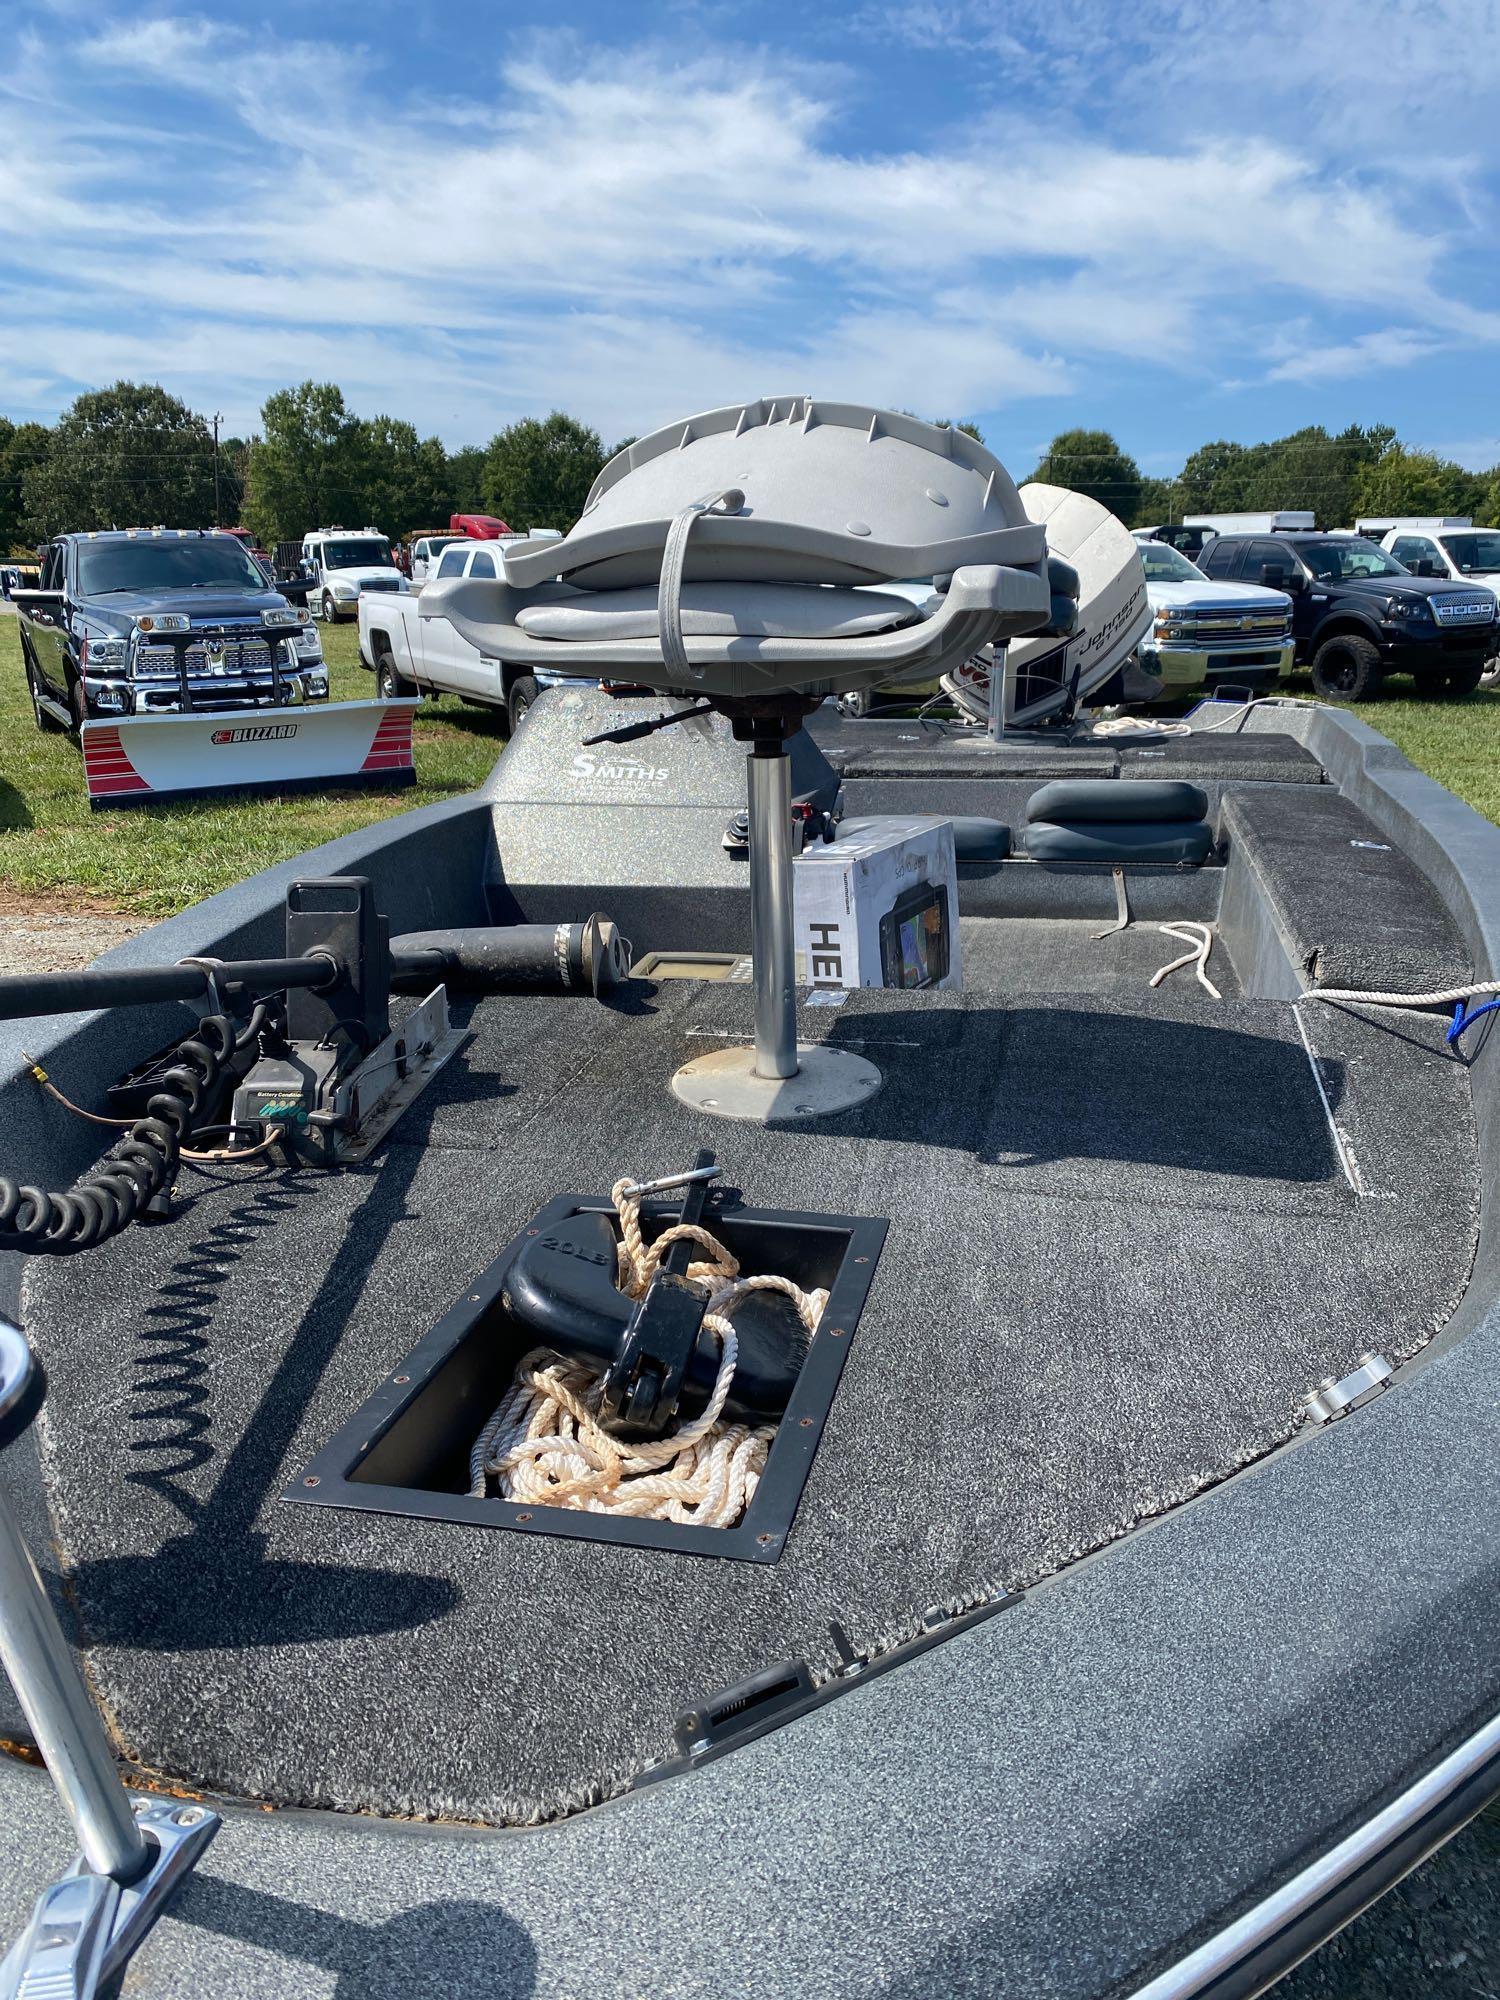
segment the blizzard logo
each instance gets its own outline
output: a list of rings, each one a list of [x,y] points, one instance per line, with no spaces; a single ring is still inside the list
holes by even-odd
[[[214,745],[220,745],[289,740],[297,736],[299,725],[295,723],[242,726],[217,730],[212,733],[210,741]]]
[[[651,766],[629,755],[611,761],[601,760],[586,749],[575,754],[570,768],[573,776],[625,784],[662,784],[668,781],[669,773],[665,767]]]
[[[813,987],[837,987],[843,985],[843,963],[839,927],[836,923],[810,923],[810,946],[808,974]]]

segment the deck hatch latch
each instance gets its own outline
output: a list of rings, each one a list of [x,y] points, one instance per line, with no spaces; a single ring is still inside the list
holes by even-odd
[[[706,1701],[680,1715],[673,1730],[680,1754],[690,1757],[755,1735],[783,1720],[786,1712],[815,1694],[811,1672],[804,1661],[798,1659],[777,1664],[728,1687]]]
[[[1360,1357],[1358,1366],[1342,1379],[1326,1378],[1303,1398],[1301,1409],[1307,1420],[1320,1424],[1330,1422],[1365,1404],[1387,1387],[1394,1374],[1393,1366],[1384,1356],[1367,1351]]]

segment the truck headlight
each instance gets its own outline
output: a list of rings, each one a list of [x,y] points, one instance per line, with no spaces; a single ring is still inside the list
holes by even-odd
[[[335,582],[331,588],[336,599],[345,600],[358,596],[358,586],[348,582]]]
[[[315,628],[309,626],[298,630],[292,641],[294,652],[299,659],[306,661],[320,661],[322,657],[320,638]]]
[[[266,627],[277,629],[286,629],[296,627],[307,622],[309,614],[304,609],[299,612],[296,608],[289,606],[264,609],[261,614],[262,622]]]
[[[127,641],[122,638],[98,638],[86,636],[81,643],[81,660],[86,672],[99,672],[122,669],[126,664],[128,649]]]
[[[1387,608],[1388,617],[1400,620],[1419,622],[1431,619],[1433,614],[1427,599],[1419,598],[1393,597],[1389,602]]]

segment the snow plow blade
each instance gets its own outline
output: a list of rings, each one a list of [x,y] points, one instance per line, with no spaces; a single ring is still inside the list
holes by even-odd
[[[411,719],[420,702],[410,698],[306,705],[288,709],[156,714],[87,721],[82,730],[84,769],[90,805],[97,809],[149,803],[157,799],[240,791],[295,790],[337,785],[394,789],[415,784]]]

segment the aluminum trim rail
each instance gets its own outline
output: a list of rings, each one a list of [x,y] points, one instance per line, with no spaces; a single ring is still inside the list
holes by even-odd
[[[1129,2000],[1197,2000],[1197,1996],[1259,1993],[1376,1899],[1392,1884],[1387,1881],[1284,1963],[1278,1961],[1259,1982],[1227,1988],[1223,1982],[1374,1864],[1492,1763],[1500,1762],[1500,1716],[1496,1716],[1367,1822],[1185,1958],[1131,1994]],[[1443,1843],[1441,1839],[1405,1862],[1393,1881],[1398,1879]],[[1447,1827],[1443,1840],[1458,1828]]]

